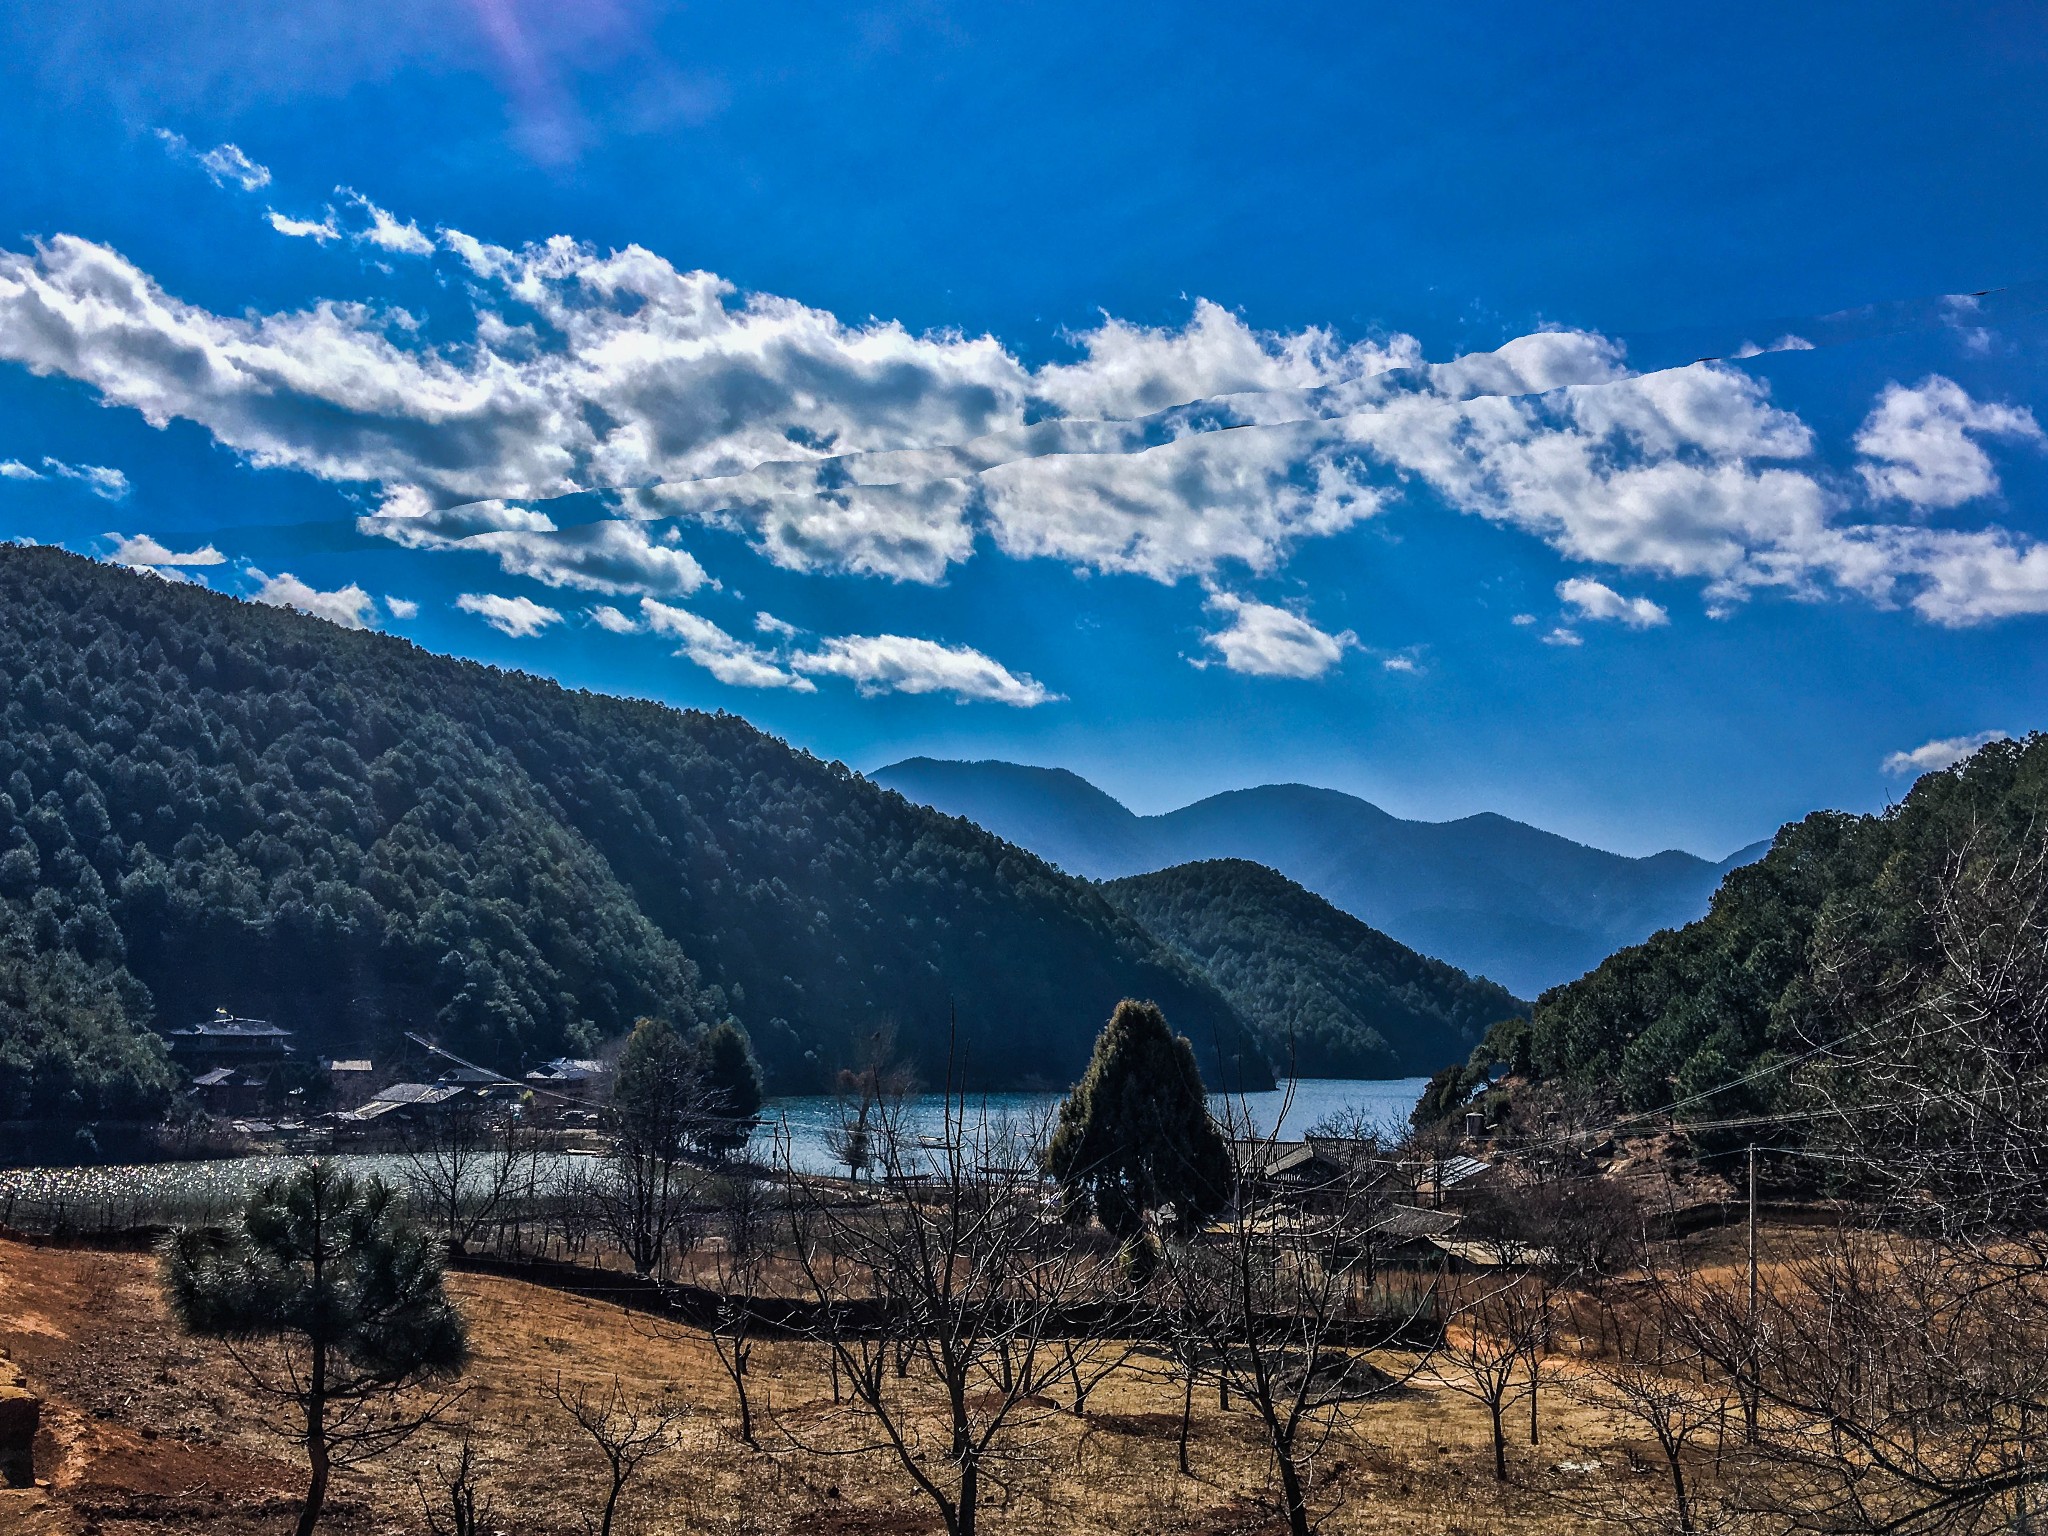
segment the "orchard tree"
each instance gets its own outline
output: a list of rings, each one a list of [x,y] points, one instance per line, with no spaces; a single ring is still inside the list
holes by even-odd
[[[684,1165],[687,1148],[703,1133],[704,1102],[699,1055],[690,1041],[664,1019],[641,1018],[622,1049],[614,1076],[611,1117],[614,1139],[607,1174],[595,1187],[603,1223],[640,1276],[655,1273],[680,1233],[687,1193]]]
[[[311,1475],[296,1527],[297,1536],[310,1536],[320,1518],[332,1466],[349,1466],[391,1448],[433,1418],[440,1404],[406,1407],[399,1395],[418,1383],[453,1376],[466,1364],[467,1344],[462,1320],[443,1292],[439,1247],[401,1211],[390,1188],[375,1178],[360,1183],[328,1161],[313,1161],[261,1185],[230,1232],[182,1228],[169,1238],[160,1257],[162,1278],[171,1310],[188,1332],[222,1340],[262,1392],[295,1405]]]
[[[1227,1205],[1233,1184],[1228,1147],[1211,1117],[1192,1046],[1187,1039],[1173,1034],[1162,1011],[1153,1002],[1121,1001],[1098,1038],[1087,1072],[1061,1107],[1046,1164],[1062,1188],[1070,1215],[1083,1220],[1092,1208],[1107,1231],[1128,1242],[1144,1234],[1154,1213],[1171,1206],[1175,1233],[1189,1234]]]

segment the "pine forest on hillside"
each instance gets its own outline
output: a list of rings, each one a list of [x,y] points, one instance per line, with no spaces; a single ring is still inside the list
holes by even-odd
[[[1211,860],[1110,882],[1101,887],[1109,899],[1208,974],[1248,1019],[1260,1021],[1270,1058],[1305,1077],[1428,1075],[1477,1042],[1491,1024],[1526,1013],[1526,1006],[1500,986],[1413,951],[1268,868],[1242,860]]]
[[[944,1078],[952,1010],[963,1069],[984,1087],[1065,1081],[1083,1065],[1095,1030],[1120,996],[1147,996],[1254,1085],[1271,1079],[1228,1001],[1091,887],[963,822],[923,809],[725,714],[690,713],[561,687],[44,549],[0,549],[0,1117],[119,1115],[162,1104],[171,1079],[143,1024],[178,1025],[221,1008],[285,1021],[314,1052],[361,1048],[419,1029],[500,1069],[596,1047],[648,1013],[688,1026],[731,1014],[746,1028],[773,1088],[819,1088],[885,1024],[928,1082]]]

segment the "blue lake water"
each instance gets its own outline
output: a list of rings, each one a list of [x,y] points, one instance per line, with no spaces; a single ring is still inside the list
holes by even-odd
[[[118,1225],[131,1221],[220,1219],[230,1213],[262,1179],[289,1168],[295,1160],[282,1154],[205,1161],[85,1167],[0,1169],[0,1220],[60,1201],[82,1222]],[[1401,1130],[1427,1079],[1390,1080],[1303,1079],[1267,1093],[1211,1098],[1217,1118],[1255,1133],[1294,1137],[1331,1118],[1393,1131]],[[784,1156],[802,1172],[843,1172],[827,1145],[826,1134],[840,1124],[845,1108],[831,1097],[771,1098],[750,1151],[759,1162],[778,1165]],[[1049,1121],[1062,1095],[1047,1093],[1012,1093],[970,1097],[965,1108],[970,1125],[985,1116],[1026,1130]],[[944,1128],[944,1099],[926,1094],[907,1103],[903,1129],[910,1138],[934,1136]],[[405,1160],[391,1153],[345,1154],[339,1159],[360,1171],[403,1182]],[[543,1180],[591,1169],[591,1159],[550,1154],[543,1161]]]
[[[1333,1118],[1395,1132],[1402,1131],[1428,1080],[1421,1077],[1387,1080],[1301,1079],[1264,1093],[1211,1097],[1212,1114],[1234,1126],[1245,1125],[1251,1133],[1298,1137],[1311,1127]],[[835,1098],[807,1096],[771,1099],[764,1107],[764,1120],[751,1151],[764,1162],[779,1162],[778,1136],[787,1136],[790,1162],[807,1172],[840,1171],[826,1143],[826,1134],[839,1125],[846,1110]],[[970,1123],[983,1116],[1029,1126],[1051,1117],[1063,1095],[1055,1093],[1007,1093],[971,1097],[965,1106]],[[908,1103],[904,1128],[911,1136],[934,1136],[943,1129],[945,1101],[938,1095],[922,1095]]]

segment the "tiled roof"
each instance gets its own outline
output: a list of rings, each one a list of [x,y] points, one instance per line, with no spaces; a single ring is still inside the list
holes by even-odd
[[[292,1032],[281,1028],[268,1021],[217,1014],[213,1017],[166,1032],[172,1038],[201,1039],[224,1038],[289,1038]]]
[[[467,1090],[459,1083],[401,1083],[389,1086],[377,1093],[371,1105],[364,1106],[367,1110],[377,1104],[392,1106],[416,1104],[429,1106],[444,1103],[463,1094]]]

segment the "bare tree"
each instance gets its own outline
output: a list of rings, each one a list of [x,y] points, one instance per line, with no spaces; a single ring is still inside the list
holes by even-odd
[[[1697,1439],[1724,1422],[1728,1399],[1697,1381],[1697,1359],[1688,1353],[1663,1347],[1660,1323],[1648,1340],[1639,1334],[1618,1356],[1601,1360],[1574,1384],[1575,1394],[1586,1403],[1646,1429],[1658,1447],[1670,1493],[1669,1510],[1652,1510],[1635,1504],[1633,1489],[1624,1484],[1617,1491],[1622,1508],[1615,1512],[1625,1529],[1644,1532],[1667,1528],[1683,1534],[1696,1531],[1699,1493],[1687,1473]]]
[[[1457,1301],[1433,1363],[1436,1376],[1454,1391],[1478,1401],[1489,1413],[1494,1478],[1507,1480],[1506,1417],[1509,1409],[1525,1398],[1533,1401],[1537,1387],[1536,1363],[1548,1326],[1548,1305],[1540,1276],[1513,1272],[1487,1276]]]
[[[454,1463],[435,1462],[427,1476],[415,1471],[412,1481],[429,1536],[487,1536],[495,1509],[491,1500],[483,1494],[470,1438],[465,1434]]]
[[[1270,1162],[1271,1140],[1241,1136],[1231,1143],[1235,1196],[1230,1211],[1205,1234],[1165,1245],[1165,1268],[1172,1322],[1187,1333],[1186,1358],[1206,1361],[1227,1401],[1232,1393],[1259,1419],[1280,1479],[1280,1506],[1293,1536],[1309,1536],[1316,1523],[1310,1509],[1314,1466],[1321,1450],[1350,1414],[1412,1378],[1427,1350],[1411,1356],[1399,1372],[1390,1374],[1368,1359],[1368,1349],[1389,1342],[1419,1320],[1413,1316],[1393,1321],[1356,1316],[1357,1285],[1371,1247],[1365,1237],[1377,1204],[1308,1209],[1293,1200],[1263,1192],[1257,1172]],[[1377,1196],[1360,1189],[1360,1201],[1377,1203]]]
[[[1815,1060],[1797,1075],[1796,1091],[1815,1127],[1804,1156],[1856,1204],[1858,1218],[1831,1239],[1760,1276],[1754,1385],[1763,1406],[1757,1448],[1789,1493],[1771,1502],[1785,1525],[1810,1531],[1925,1533],[2024,1529],[2048,1495],[2040,1427],[2048,1410],[2048,838],[2038,824],[1985,819],[1963,825],[1936,869],[1903,869],[1898,881],[1927,890],[1917,912],[1882,923],[1851,905],[1827,915],[1816,935]]]
[[[674,1245],[688,1246],[694,1237],[687,1221],[691,1183],[686,1152],[702,1128],[705,1106],[699,1059],[692,1045],[663,1019],[641,1019],[624,1047],[614,1079],[610,1118],[613,1141],[604,1174],[589,1186],[600,1220],[640,1276],[657,1274]]]
[[[1882,1532],[1922,1536],[2025,1530],[2041,1511],[2042,1427],[2048,1416],[2048,1283],[2010,1267],[2022,1251],[1958,1246],[1920,1234],[1850,1227],[1768,1268],[1759,1281],[1755,1388],[1763,1402],[1756,1452],[1773,1476],[1760,1481],[1752,1501],[1781,1528],[1819,1532]],[[1732,1308],[1712,1294],[1692,1304],[1710,1333]]]
[[[824,1132],[825,1147],[856,1181],[875,1168],[887,1166],[896,1150],[884,1144],[890,1133],[902,1125],[902,1107],[915,1089],[915,1076],[907,1065],[894,1061],[895,1030],[886,1023],[864,1041],[858,1065],[839,1072],[836,1095],[836,1122]]]
[[[605,1462],[609,1480],[600,1516],[587,1524],[600,1536],[610,1536],[623,1489],[646,1461],[676,1448],[680,1424],[690,1410],[666,1393],[646,1401],[631,1397],[615,1374],[606,1390],[598,1393],[583,1385],[569,1392],[557,1376],[550,1394],[598,1449]]]
[[[954,1536],[974,1536],[988,1479],[997,1482],[1003,1442],[1041,1410],[1034,1405],[1073,1368],[1057,1339],[1075,1306],[1089,1295],[1094,1270],[1067,1230],[1047,1216],[1037,1176],[1044,1127],[1022,1127],[975,1114],[949,1094],[939,1135],[915,1142],[887,1123],[881,1144],[890,1150],[879,1187],[869,1200],[847,1201],[843,1186],[822,1185],[787,1172],[796,1259],[819,1310],[819,1339],[873,1437],[855,1449],[888,1451]]]
[[[750,1175],[737,1174],[720,1181],[715,1190],[714,1282],[718,1295],[713,1321],[708,1331],[717,1356],[732,1385],[738,1413],[740,1439],[751,1448],[760,1449],[754,1430],[752,1401],[749,1391],[751,1365],[756,1339],[756,1304],[774,1238],[771,1207],[764,1186]]]
[[[439,1232],[455,1253],[463,1251],[494,1223],[530,1182],[535,1153],[531,1138],[523,1136],[486,1102],[472,1096],[404,1127],[398,1149],[402,1181],[410,1203],[430,1228]]]

